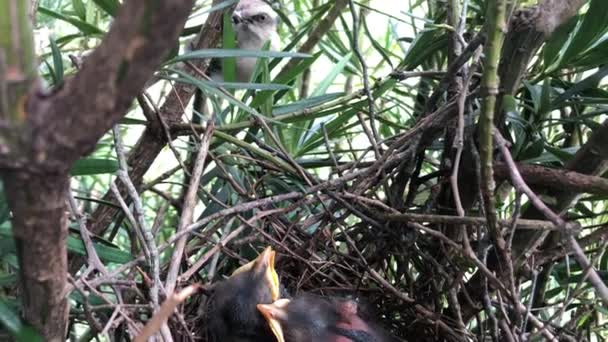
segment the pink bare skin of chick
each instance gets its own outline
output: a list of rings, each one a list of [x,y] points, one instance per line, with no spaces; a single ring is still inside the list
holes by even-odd
[[[349,330],[355,330],[364,331],[372,335],[375,335],[369,325],[360,318],[358,314],[358,307],[357,303],[351,300],[337,302],[336,304],[340,317],[337,327],[342,329]],[[336,336],[335,342],[352,342],[352,339],[342,336]]]

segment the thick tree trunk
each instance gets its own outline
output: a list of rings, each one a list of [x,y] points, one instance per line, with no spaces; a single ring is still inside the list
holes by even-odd
[[[0,34],[11,39],[0,39],[0,78],[0,97],[0,169],[12,215],[12,228],[19,258],[21,294],[24,315],[27,321],[36,328],[46,341],[65,341],[68,314],[67,293],[67,219],[65,202],[69,181],[69,170],[77,159],[93,150],[101,137],[124,115],[151,75],[174,45],[193,5],[193,0],[125,1],[101,44],[87,57],[81,69],[50,94],[37,88],[36,65],[31,28],[27,25],[29,2],[12,0],[0,2],[0,22],[12,24],[0,26]]]
[[[68,310],[67,296],[64,291],[67,268],[67,218],[65,204],[65,195],[68,183],[68,175],[33,174],[17,171],[3,173],[7,197],[13,217],[14,235],[20,267],[21,296],[25,319],[45,337],[47,341],[65,341]]]

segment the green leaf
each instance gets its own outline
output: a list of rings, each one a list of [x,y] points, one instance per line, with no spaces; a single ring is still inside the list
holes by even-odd
[[[426,61],[430,60],[432,55],[436,54],[437,52],[446,48],[447,46],[447,36],[443,29],[428,29],[419,34],[411,45],[407,53],[405,58],[401,64],[405,70],[412,70],[419,66]]]
[[[117,0],[92,0],[95,4],[105,12],[110,15],[110,16],[115,17],[117,11],[120,6],[120,2]]]
[[[274,107],[272,114],[275,116],[282,115],[295,112],[300,111],[323,104],[344,96],[344,93],[330,93],[323,95],[312,97],[299,101],[291,103],[287,105],[279,106]]]
[[[114,296],[105,296],[105,300],[99,296],[94,293],[90,293],[86,298],[78,291],[72,291],[69,296],[70,299],[80,304],[84,304],[86,302],[93,306],[97,306],[101,305],[108,304],[106,300],[110,300],[110,301],[115,303],[116,301]]]
[[[60,49],[59,49],[55,40],[53,37],[50,37],[50,43],[53,60],[53,70],[55,86],[58,87],[62,85],[64,80],[64,67]]]
[[[233,27],[231,19],[231,13],[224,12],[223,19],[223,48],[232,50],[236,48],[236,36]],[[223,80],[226,82],[236,82],[236,58],[234,57],[222,58],[222,64]]]
[[[596,87],[603,78],[608,75],[608,66],[604,66],[595,73],[591,75],[577,83],[559,96],[553,101],[552,107],[556,109],[560,107],[564,102],[572,97],[577,94],[587,89]]]
[[[322,52],[318,52],[311,57],[313,58],[309,58],[299,61],[294,67],[279,75],[273,80],[273,83],[284,84],[290,84],[295,78],[301,74],[313,64],[322,54]],[[251,103],[252,107],[256,108],[263,103],[265,100],[273,94],[266,92],[261,92],[256,95]],[[275,102],[282,98],[287,92],[287,90],[277,92],[274,98]],[[272,68],[272,63],[268,66]]]
[[[267,58],[308,58],[313,57],[309,54],[293,52],[271,51],[236,49],[202,49],[188,52],[178,56],[166,63],[167,64],[173,64],[182,61],[197,59],[224,58],[235,57],[244,57]]]
[[[543,82],[540,100],[538,111],[539,119],[544,119],[549,112],[551,107],[551,101],[550,96],[552,91],[551,84],[551,80],[548,78]]]
[[[72,6],[76,14],[81,20],[86,21],[86,8],[82,0],[72,0]]]
[[[543,152],[540,156],[527,159],[521,160],[522,163],[529,164],[543,163],[556,162],[561,162],[561,158],[556,157],[555,149],[553,152]],[[561,149],[561,151],[568,154],[573,155],[577,152],[580,147],[571,147],[567,148]]]
[[[137,119],[125,117],[123,117],[123,118],[119,120],[119,124],[124,125],[147,125],[149,121]]]
[[[132,256],[128,253],[123,251],[119,248],[104,240],[98,237],[96,237],[93,245],[102,261],[120,264],[126,263],[132,260]],[[80,236],[76,237],[70,234],[67,240],[68,251],[82,255],[86,255],[86,250],[84,244],[81,239]],[[4,225],[0,227],[0,237],[8,238],[12,240],[12,234],[10,226]],[[4,241],[1,238],[0,241]]]
[[[210,86],[207,82],[203,82],[184,72],[180,70],[171,70],[181,76],[182,81],[192,84],[200,88],[204,92],[209,93],[215,95],[224,99],[229,103],[241,109],[250,114],[265,120],[272,122],[273,120],[269,118],[263,118],[261,114],[254,109],[250,107],[238,100],[232,96],[228,96],[223,92],[214,87]]]
[[[17,281],[17,275],[15,274],[9,274],[5,275],[0,275],[0,287],[5,287],[14,285]]]
[[[66,22],[71,24],[80,30],[83,34],[88,35],[102,35],[106,33],[95,26],[88,23],[77,18],[67,16],[44,7],[39,7],[38,10],[40,13]]]
[[[30,342],[34,342],[43,341],[43,339],[30,327],[21,322],[21,320],[15,310],[15,308],[10,307],[7,303],[4,298],[0,298],[0,322],[9,333],[14,337],[16,341]]]
[[[567,150],[560,149],[546,144],[545,148],[546,150],[560,160],[564,164],[568,162],[574,158],[574,153],[571,153]]]
[[[587,11],[584,16],[570,44],[564,53],[561,64],[565,65],[576,56],[584,52],[597,43],[600,38],[608,31],[608,22],[606,19],[606,15],[608,12],[608,1],[604,0],[592,0]]]
[[[588,69],[596,67],[600,65],[605,64],[606,60],[606,56],[608,56],[608,39],[604,39],[603,41],[596,46],[581,55],[576,59],[570,63],[573,66]]]
[[[352,57],[352,53],[349,53],[341,59],[329,72],[316,88],[311,95],[313,97],[317,96],[324,95],[335,80],[341,73],[344,69],[346,65]]]
[[[17,251],[16,250],[14,242],[12,235],[7,235],[3,234],[0,238],[0,258],[2,258],[9,254],[13,254]]]
[[[272,91],[283,90],[288,90],[293,88],[286,85],[281,84],[267,83],[255,83],[233,82],[229,82],[209,81],[192,79],[181,77],[170,77],[161,75],[159,77],[164,79],[177,81],[183,83],[195,85],[199,85],[203,84],[209,87],[219,88],[220,87],[227,89],[235,89],[264,90]]]
[[[94,242],[93,244],[96,251],[99,257],[102,261],[110,263],[123,264],[131,261],[132,259],[131,255],[127,253],[116,247],[112,247],[102,243]],[[77,238],[69,234],[67,245],[70,252],[76,253],[82,255],[86,255],[86,250],[84,244],[80,238],[80,237]]]
[[[572,33],[578,23],[580,16],[574,16],[565,24],[561,26],[551,35],[550,39],[546,42],[543,51],[544,66],[549,69],[555,68],[551,66],[558,60],[560,56],[560,52],[565,49]]]
[[[100,174],[115,173],[118,169],[118,163],[116,160],[112,159],[88,158],[84,158],[76,161],[71,170],[70,174],[73,176]]]

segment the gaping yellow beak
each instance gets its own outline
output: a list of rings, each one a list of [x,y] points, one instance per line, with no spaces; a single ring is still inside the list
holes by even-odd
[[[264,276],[270,288],[272,301],[276,301],[280,297],[279,278],[274,266],[276,252],[269,246],[254,260],[240,267],[233,272],[231,276],[244,272],[250,271],[252,270],[257,273],[260,272],[264,272]]]
[[[285,339],[282,327],[279,319],[285,319],[286,317],[285,307],[289,304],[289,299],[280,299],[271,304],[257,304],[257,308],[259,312],[263,315],[267,322],[270,328],[277,340],[277,342],[285,342]]]

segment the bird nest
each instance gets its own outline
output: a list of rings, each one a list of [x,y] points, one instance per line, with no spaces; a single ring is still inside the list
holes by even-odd
[[[397,224],[388,225],[380,229],[370,229],[364,222],[355,222],[349,226],[334,217],[328,223],[322,217],[314,229],[303,229],[304,225],[287,223],[277,215],[270,215],[256,222],[256,228],[251,227],[245,238],[237,239],[225,244],[211,268],[215,268],[215,275],[211,281],[201,272],[191,280],[206,284],[208,290],[213,284],[231,273],[243,261],[241,255],[251,260],[264,244],[270,243],[277,251],[276,266],[282,285],[290,296],[306,293],[329,298],[350,298],[358,303],[358,313],[364,320],[378,324],[401,340],[416,341],[435,341],[446,340],[437,332],[438,326],[445,330],[445,334],[461,335],[454,320],[440,311],[431,309],[438,306],[448,293],[441,293],[435,282],[451,283],[457,287],[458,268],[451,268],[452,276],[441,266],[441,277],[437,276],[438,259],[443,253],[441,243]],[[174,317],[171,323],[176,340],[183,341],[209,341],[207,327],[210,321],[207,294],[194,297],[183,306],[183,322]],[[422,251],[421,246],[426,250],[437,251],[434,256]],[[412,294],[420,294],[417,300],[412,299]],[[454,267],[463,264],[454,260]],[[333,229],[337,224],[341,229]]]

